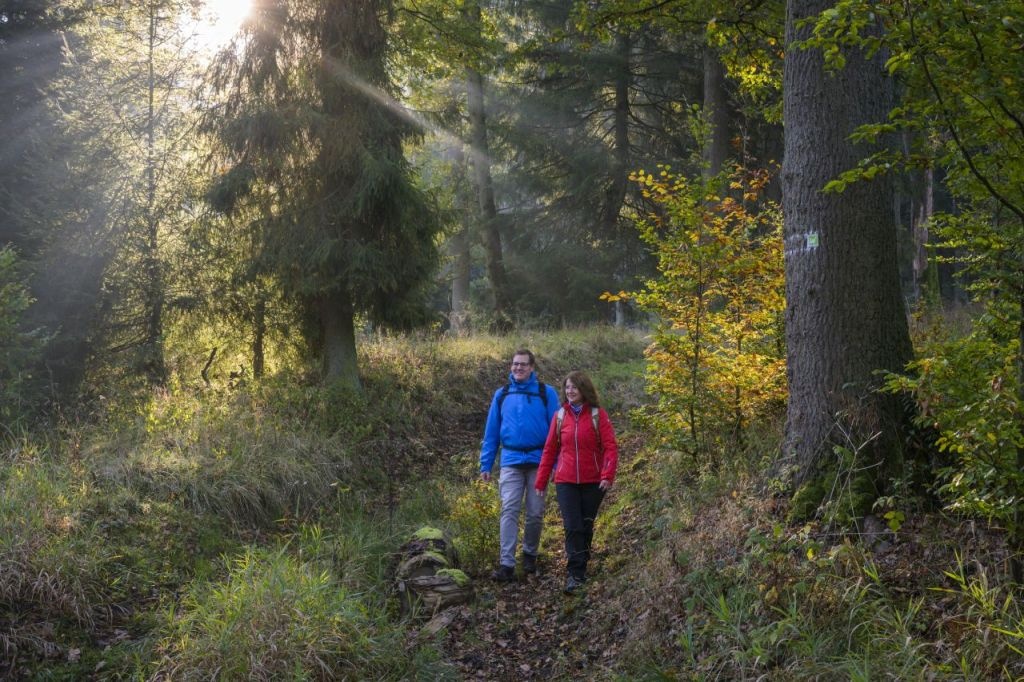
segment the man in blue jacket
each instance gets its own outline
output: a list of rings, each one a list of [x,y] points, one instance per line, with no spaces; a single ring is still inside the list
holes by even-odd
[[[481,479],[489,481],[497,453],[501,450],[499,484],[501,504],[499,537],[500,541],[499,567],[491,574],[495,580],[506,582],[514,579],[520,512],[525,499],[525,525],[523,539],[522,568],[525,573],[535,573],[544,511],[544,500],[536,491],[534,485],[538,466],[551,421],[560,406],[556,389],[539,382],[534,372],[535,358],[531,350],[519,349],[513,356],[508,384],[496,391],[491,402],[480,454]]]

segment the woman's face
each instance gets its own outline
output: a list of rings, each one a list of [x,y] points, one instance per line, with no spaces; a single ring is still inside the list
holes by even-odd
[[[565,394],[568,401],[573,404],[579,404],[582,400],[582,395],[579,390],[572,381],[567,379],[565,382],[564,389]]]

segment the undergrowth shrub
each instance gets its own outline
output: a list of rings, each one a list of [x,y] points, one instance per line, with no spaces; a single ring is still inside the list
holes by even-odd
[[[935,463],[939,495],[953,511],[1006,523],[1018,537],[1023,531],[1015,518],[1024,489],[1024,473],[1020,466],[1020,452],[1024,450],[1024,435],[1016,365],[1020,351],[1012,323],[1014,315],[986,314],[980,316],[970,334],[952,339],[941,336],[926,339],[918,359],[909,364],[907,375],[889,375],[887,390],[911,394],[919,407],[916,419],[921,428],[937,431],[936,445],[940,453]]]
[[[631,610],[649,617],[650,625],[629,642],[624,670],[643,670],[646,678],[700,680],[715,679],[842,680],[911,679],[1019,679],[1024,671],[1024,617],[1015,586],[997,586],[981,561],[956,560],[955,568],[943,572],[940,565],[920,567],[921,555],[940,561],[951,558],[949,524],[930,536],[926,520],[915,518],[903,541],[877,554],[865,546],[824,531],[820,523],[789,526],[765,513],[770,506],[738,482],[710,478],[695,488],[683,485],[675,502],[651,523],[652,550],[644,562],[649,571],[628,579],[631,593],[648,596]],[[662,496],[666,480],[648,475],[644,499]],[[718,490],[716,501],[707,499],[709,487]]]
[[[744,447],[747,428],[760,420],[770,419],[785,398],[785,376],[781,321],[784,304],[781,214],[777,206],[760,198],[770,174],[737,168],[729,176],[688,178],[665,167],[656,174],[639,171],[631,177],[659,208],[639,223],[642,239],[652,246],[658,259],[659,278],[646,281],[644,289],[633,294],[607,295],[612,300],[631,295],[642,308],[658,317],[654,338],[647,350],[647,385],[658,400],[642,423],[668,447],[688,453],[698,466],[708,462],[717,466],[735,449]]]
[[[499,552],[499,522],[500,502],[494,485],[476,479],[466,487],[453,490],[455,496],[449,504],[450,510],[448,520],[452,527],[454,542],[463,570],[471,575],[481,575],[496,562]]]
[[[824,551],[811,537],[802,533],[788,534],[779,526],[771,537],[752,530],[747,542],[748,553],[743,560],[721,571],[708,566],[692,572],[685,579],[691,594],[687,599],[685,624],[677,640],[684,658],[692,668],[692,679],[743,679],[767,676],[773,679],[843,679],[867,681],[887,677],[894,679],[919,679],[927,670],[941,671],[941,665],[928,657],[930,644],[925,636],[928,623],[920,597],[901,598],[893,593],[863,549],[846,542]]]
[[[342,588],[322,562],[295,557],[289,550],[250,550],[230,561],[227,577],[221,582],[195,585],[185,595],[180,607],[167,614],[158,649],[162,656],[153,679],[239,679],[260,680],[305,679],[406,679],[428,663],[421,653],[407,651],[400,630],[386,625],[382,614],[369,609],[364,601]]]

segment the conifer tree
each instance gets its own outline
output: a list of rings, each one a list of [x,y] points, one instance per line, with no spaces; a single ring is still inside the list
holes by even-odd
[[[189,202],[194,118],[189,94],[196,77],[196,62],[182,23],[189,6],[177,0],[148,0],[144,2],[83,7],[82,22],[68,39],[61,81],[54,89],[53,101],[62,113],[65,139],[69,146],[67,161],[73,176],[69,185],[53,187],[52,204],[70,231],[76,223],[85,228],[69,235],[76,248],[90,255],[101,274],[101,291],[97,292],[94,354],[103,361],[125,364],[142,372],[151,384],[164,384],[168,375],[165,351],[168,316],[182,295],[176,275],[179,238],[191,217],[185,209]]]
[[[217,132],[224,145],[230,167],[220,180],[232,204],[258,201],[269,208],[252,226],[259,229],[258,260],[279,277],[288,295],[303,311],[308,348],[321,362],[326,380],[359,386],[355,339],[355,315],[364,314],[377,323],[403,326],[423,319],[424,286],[429,283],[436,259],[435,236],[438,224],[427,198],[415,187],[401,144],[418,132],[395,99],[387,68],[389,1],[294,0],[257,3],[239,54],[224,53],[214,83],[229,96]]]

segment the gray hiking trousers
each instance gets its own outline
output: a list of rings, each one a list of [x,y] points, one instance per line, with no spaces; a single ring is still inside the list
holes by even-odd
[[[519,516],[525,498],[525,526],[522,544],[524,553],[538,555],[544,510],[544,498],[539,495],[534,487],[538,467],[527,468],[501,467],[499,481],[499,492],[501,501],[500,524],[500,563],[505,566],[514,567],[516,563],[516,552],[519,530]]]

